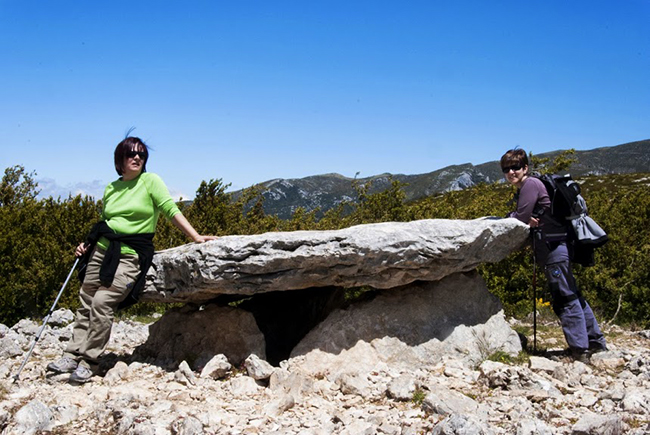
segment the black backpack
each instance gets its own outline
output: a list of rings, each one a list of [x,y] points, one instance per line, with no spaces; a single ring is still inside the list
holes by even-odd
[[[608,237],[604,230],[588,215],[588,210],[584,199],[581,194],[580,185],[573,180],[569,174],[563,176],[544,174],[531,174],[542,182],[546,188],[551,202],[550,213],[555,220],[566,225],[567,229],[568,239],[572,249],[572,260],[576,263],[586,266],[594,266],[594,250],[608,242]]]

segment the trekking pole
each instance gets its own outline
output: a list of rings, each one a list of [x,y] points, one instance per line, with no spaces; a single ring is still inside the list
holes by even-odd
[[[537,350],[536,346],[537,340],[537,320],[536,297],[536,262],[534,257],[533,260],[533,276],[532,280],[533,294],[533,353],[536,354]]]
[[[25,358],[16,374],[13,378],[14,382],[19,380],[19,377],[22,371],[30,357],[34,349],[36,344],[39,340],[41,335],[44,330],[47,323],[55,308],[77,265],[81,257],[77,257],[70,271],[57,296],[52,306],[46,316],[40,329]]]
[[[539,234],[540,234],[538,230],[534,228],[533,233],[533,273],[532,282],[533,304],[533,353],[535,354],[537,351],[536,343],[537,345],[537,321],[536,280],[537,271],[535,254],[536,250],[536,240]]]

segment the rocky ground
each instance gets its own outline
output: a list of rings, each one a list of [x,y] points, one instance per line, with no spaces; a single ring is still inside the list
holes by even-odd
[[[46,363],[59,357],[70,335],[72,312],[61,310],[55,312],[18,380],[13,379],[40,326],[26,319],[10,328],[0,324],[0,427],[3,434],[334,434],[577,434],[650,434],[650,331],[634,331],[617,327],[605,327],[610,351],[593,355],[589,364],[571,361],[558,352],[564,344],[558,324],[553,319],[539,321],[536,355],[521,354],[518,358],[496,352],[475,366],[451,357],[427,367],[395,367],[381,362],[372,371],[355,370],[355,361],[349,361],[345,371],[314,373],[305,366],[318,355],[295,357],[274,368],[253,355],[240,367],[232,367],[222,355],[216,357],[199,370],[191,371],[189,363],[173,364],[139,358],[136,348],[148,338],[148,325],[127,319],[115,323],[108,354],[102,363],[101,372],[85,385],[70,385],[67,375],[52,375],[45,372]],[[512,326],[532,339],[530,324],[512,321]]]

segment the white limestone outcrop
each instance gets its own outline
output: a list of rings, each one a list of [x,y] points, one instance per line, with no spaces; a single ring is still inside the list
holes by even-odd
[[[529,228],[515,219],[484,218],[473,220],[445,220],[441,219],[359,225],[341,230],[277,232],[246,236],[227,236],[202,244],[189,244],[159,252],[155,255],[153,267],[148,275],[148,291],[143,294],[142,301],[179,302],[206,302],[221,294],[250,295],[273,291],[284,291],[332,286],[347,288],[365,286],[381,289],[399,287],[417,281],[437,281],[449,275],[473,270],[482,263],[499,261],[522,246],[528,237]]]

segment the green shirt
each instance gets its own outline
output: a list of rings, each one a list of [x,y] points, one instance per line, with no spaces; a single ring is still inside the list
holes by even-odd
[[[137,234],[154,233],[160,212],[169,219],[180,212],[162,179],[156,174],[145,172],[133,180],[125,181],[119,179],[109,184],[104,191],[102,218],[112,230],[119,234]],[[121,254],[136,254],[135,250],[122,243]],[[102,248],[106,250],[110,242],[102,237],[97,244]]]

